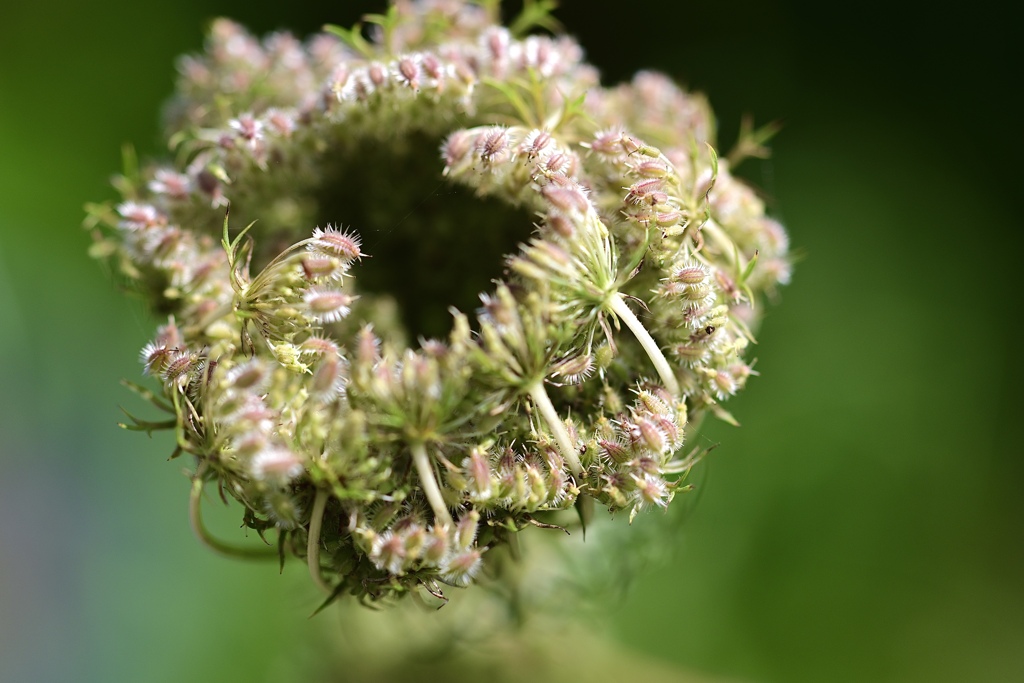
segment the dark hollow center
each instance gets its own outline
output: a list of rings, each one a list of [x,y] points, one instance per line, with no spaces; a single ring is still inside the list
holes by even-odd
[[[428,135],[406,135],[388,141],[362,140],[340,154],[338,169],[318,198],[321,224],[338,223],[359,234],[366,257],[351,269],[360,293],[391,295],[397,302],[410,339],[446,337],[451,327],[450,306],[470,315],[479,305],[478,293],[493,290],[492,281],[503,276],[505,256],[518,250],[516,245],[529,239],[535,219],[524,210],[495,199],[476,196],[475,191],[444,179],[439,151],[441,140]]]

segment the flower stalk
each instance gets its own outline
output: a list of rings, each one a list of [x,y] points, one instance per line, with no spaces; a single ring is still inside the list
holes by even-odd
[[[420,484],[435,516],[435,523],[440,524],[447,528],[454,528],[454,523],[434,474],[434,470],[432,466],[424,444],[418,440],[410,444],[410,450],[419,478]]]
[[[626,325],[635,336],[654,365],[657,372],[668,391],[675,396],[680,395],[680,387],[671,366],[656,342],[641,322],[626,304],[621,294],[616,293],[609,298],[608,306]]]
[[[311,578],[324,592],[330,594],[334,591],[324,578],[320,560],[321,535],[323,520],[329,495],[326,489],[318,488],[314,500],[309,523],[307,537],[307,564]]]
[[[189,516],[190,526],[195,536],[204,546],[218,554],[228,557],[246,559],[270,559],[278,557],[278,551],[273,548],[255,546],[251,547],[236,546],[225,542],[213,536],[208,530],[203,522],[201,510],[201,502],[204,486],[201,470],[193,475],[190,488],[189,509]]]
[[[545,423],[552,432],[562,455],[574,475],[579,476],[583,474],[584,470],[568,433],[546,391],[542,382],[537,382],[529,387],[527,392]]]

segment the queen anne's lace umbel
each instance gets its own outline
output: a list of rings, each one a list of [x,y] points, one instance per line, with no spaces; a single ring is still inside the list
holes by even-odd
[[[644,71],[627,84],[605,89],[570,37],[524,36],[498,25],[496,3],[425,0],[396,2],[386,15],[369,17],[371,41],[359,30],[320,34],[303,43],[283,32],[258,40],[230,21],[214,22],[204,55],[182,59],[177,94],[167,113],[175,163],[128,170],[118,181],[122,203],[91,208],[96,255],[104,258],[167,319],[141,353],[145,372],[160,381],[163,396],[150,398],[171,413],[179,451],[195,457],[192,519],[204,540],[227,551],[202,530],[198,504],[206,482],[243,503],[245,525],[261,534],[276,528],[279,551],[306,558],[315,580],[329,592],[376,599],[420,587],[439,595],[439,583],[465,586],[488,567],[488,554],[525,527],[561,520],[555,513],[594,500],[612,511],[668,506],[697,455],[683,455],[684,433],[708,411],[731,420],[718,403],[740,390],[753,372],[746,358],[763,297],[790,277],[786,233],[713,150],[713,117],[703,98],[684,92],[662,75]],[[400,195],[405,189],[402,167],[380,175],[371,158],[413,140],[429,140],[442,182],[535,216],[531,237],[506,257],[500,279],[480,294],[478,310],[453,311],[449,335],[413,343],[389,295],[360,288],[360,271],[374,255],[361,236],[369,226],[322,223],[333,183],[341,176]],[[478,234],[495,228],[477,216],[462,228],[468,255]],[[406,263],[376,263],[402,281]],[[328,220],[346,221],[344,205]],[[451,268],[435,278],[460,278]],[[136,421],[141,430],[162,425]]]

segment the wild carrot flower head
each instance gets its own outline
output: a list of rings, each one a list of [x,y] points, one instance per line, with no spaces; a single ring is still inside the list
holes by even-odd
[[[707,412],[731,419],[720,405],[754,374],[746,357],[764,298],[791,277],[785,231],[714,150],[712,115],[706,101],[647,71],[625,84],[603,87],[575,41],[564,35],[529,35],[530,21],[500,26],[497,2],[412,0],[366,18],[371,30],[336,28],[302,42],[282,32],[260,40],[226,19],[214,22],[203,54],[184,58],[166,121],[175,162],[127,165],[119,203],[89,210],[99,255],[167,321],[141,353],[143,370],[161,385],[153,402],[170,412],[178,450],[194,460],[193,517],[202,535],[198,509],[204,484],[212,482],[244,507],[243,523],[263,535],[276,529],[278,551],[305,559],[315,581],[331,594],[376,600],[421,589],[440,597],[443,585],[466,586],[488,575],[491,558],[527,526],[569,526],[593,500],[614,514],[668,506],[697,457],[680,455],[693,428]]]

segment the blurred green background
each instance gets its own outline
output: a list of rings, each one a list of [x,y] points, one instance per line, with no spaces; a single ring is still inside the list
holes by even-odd
[[[696,480],[700,492],[676,510],[670,563],[647,566],[623,597],[594,596],[608,628],[627,646],[651,658],[735,681],[1022,681],[1024,670],[1024,459],[1014,433],[1021,416],[1022,365],[1017,345],[1022,220],[1020,214],[1019,44],[1014,22],[977,3],[946,15],[930,5],[744,0],[733,4],[568,2],[558,13],[611,83],[641,68],[658,68],[711,96],[727,150],[744,113],[785,123],[769,162],[747,161],[740,173],[762,189],[805,258],[761,331],[756,380],[729,406],[744,427],[710,426],[702,440],[721,443]],[[82,204],[114,197],[107,178],[120,167],[121,143],[132,142],[143,156],[162,154],[157,113],[172,89],[175,56],[200,48],[205,20],[230,15],[258,32],[287,27],[305,35],[325,22],[348,23],[381,2],[280,3],[227,0],[141,3],[118,0],[62,6],[7,0],[0,19],[0,681],[285,681],[290,650],[310,657],[320,624],[305,619],[317,598],[297,565],[285,571],[218,558],[200,548],[187,529],[184,462],[166,462],[168,440],[120,432],[118,404],[134,404],[117,379],[139,377],[138,353],[156,323],[86,256]]]

